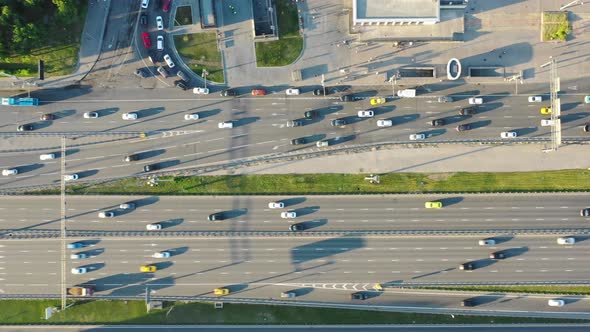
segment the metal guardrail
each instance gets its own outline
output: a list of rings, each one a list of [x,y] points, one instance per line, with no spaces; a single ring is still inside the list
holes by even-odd
[[[471,236],[510,235],[586,235],[590,234],[590,228],[557,228],[553,229],[482,229],[460,230],[380,230],[366,231],[362,230],[354,231],[315,231],[301,232],[279,231],[161,231],[157,232],[149,231],[103,231],[81,230],[67,230],[67,236],[74,238],[103,237],[122,237],[126,238],[139,237],[164,238],[186,238],[190,237],[201,238],[255,237],[263,238],[274,237],[349,237],[360,236],[364,237],[381,236]],[[20,239],[43,238],[59,238],[60,230],[2,230],[0,234],[0,239]]]

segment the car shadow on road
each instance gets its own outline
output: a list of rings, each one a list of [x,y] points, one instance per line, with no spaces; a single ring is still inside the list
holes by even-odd
[[[207,110],[198,112],[194,112],[197,113],[199,115],[199,119],[203,119],[208,118],[219,114],[223,111],[220,109],[215,109],[211,110]],[[205,121],[199,121],[199,123],[203,122]]]
[[[18,174],[26,173],[35,171],[39,169],[44,167],[46,165],[38,163],[34,163],[34,164],[20,166],[14,167],[12,167],[18,170]]]
[[[325,218],[319,218],[321,219],[317,219],[301,222],[302,226],[303,224],[304,230],[309,230],[323,226],[327,224],[328,222],[329,221]]]
[[[479,95],[481,91],[477,90],[469,90],[471,91],[466,91],[454,93],[447,95],[449,97],[453,98],[453,102],[461,101],[463,100],[467,100],[472,96]]]
[[[184,246],[185,247],[180,247],[164,250],[170,252],[170,256],[172,257],[181,255],[187,252],[189,248],[190,247]]]
[[[56,120],[65,118],[72,115],[76,114],[76,110],[60,110],[62,111],[53,112],[52,114],[55,116]]]
[[[167,151],[164,149],[155,149],[157,150],[142,151],[144,152],[135,153],[138,157],[139,160],[148,159],[153,158],[157,156],[165,153]]]
[[[351,134],[351,135],[344,136],[332,138],[333,139],[329,139],[330,143],[330,145],[344,144],[348,142],[350,142],[356,139],[356,135],[355,134]]]
[[[157,115],[165,111],[165,108],[163,107],[156,107],[152,108],[143,109],[135,111],[135,114],[136,112],[138,116],[138,120],[148,117]]]
[[[306,201],[306,198],[304,197],[294,197],[290,198],[282,199],[278,202],[282,202],[286,208],[294,205],[300,204]]]
[[[81,266],[86,268],[90,271],[88,272],[93,272],[101,269],[105,267],[106,264],[104,263],[99,262],[97,263],[93,263]]]
[[[233,128],[245,126],[256,122],[260,120],[260,117],[245,117],[247,118],[234,119],[233,122]]]
[[[306,207],[298,208],[291,211],[295,211],[298,217],[308,215],[316,212],[321,208],[318,206],[309,206],[311,207]]]
[[[538,127],[522,127],[524,128],[520,128],[509,130],[512,131],[513,131],[517,133],[517,136],[522,136],[530,134],[535,132],[538,131]]]
[[[435,129],[424,131],[418,132],[418,134],[423,134],[427,137],[425,138],[430,138],[440,136],[446,133],[448,131],[445,129],[441,128],[439,129]]]
[[[507,258],[516,257],[524,254],[530,250],[527,246],[524,246],[522,247],[509,248],[497,251],[499,253],[503,253],[506,257]],[[498,244],[498,241],[495,242]]]
[[[471,122],[467,123],[470,125],[471,129],[476,129],[485,127],[491,124],[491,120],[480,120],[482,121]]]
[[[400,125],[418,120],[420,118],[420,114],[408,114],[404,115],[400,115],[389,118],[387,119],[393,121],[393,126]]]
[[[157,270],[163,270],[172,266],[174,263],[169,261],[165,261],[163,262],[159,262],[152,264],[156,266]]]
[[[177,226],[183,223],[184,222],[184,218],[174,218],[176,219],[171,219],[163,221],[158,222],[162,227],[163,230]]]
[[[443,208],[449,206],[450,206],[461,203],[464,199],[464,197],[460,196],[454,196],[456,197],[451,197],[439,199],[438,201],[439,201],[443,204]]]
[[[386,106],[379,106],[371,108],[372,111],[373,109],[374,115],[375,117],[380,116],[382,116],[395,110],[397,106],[393,105],[388,105]]]
[[[108,116],[113,115],[119,112],[121,110],[117,107],[111,107],[113,108],[109,108],[99,109],[94,112],[98,113],[99,117],[104,117]],[[138,114],[138,117],[140,117],[140,114]]]
[[[314,291],[314,288],[312,287],[305,287],[301,288],[298,288],[291,290],[285,292],[291,292],[295,293],[297,297],[306,295]]]
[[[244,208],[240,209],[235,209],[223,211],[223,212],[225,219],[231,219],[240,217],[247,214],[248,210],[247,208]]]
[[[81,179],[89,177],[95,175],[99,173],[99,170],[93,169],[89,170],[87,170],[78,172],[75,174],[78,174],[79,179]]]
[[[572,113],[564,115],[563,114],[560,118],[562,123],[566,123],[584,118],[587,118],[590,114],[589,112],[578,112],[576,113]]]

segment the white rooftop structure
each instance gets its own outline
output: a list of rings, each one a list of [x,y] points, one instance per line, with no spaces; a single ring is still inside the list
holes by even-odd
[[[353,0],[353,19],[354,25],[414,25],[435,24],[440,21],[440,5],[439,0]]]

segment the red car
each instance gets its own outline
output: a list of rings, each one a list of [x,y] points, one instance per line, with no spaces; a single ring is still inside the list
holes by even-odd
[[[263,89],[253,89],[251,92],[252,95],[255,96],[264,96],[266,93],[267,92]]]
[[[151,42],[149,35],[147,32],[144,32],[142,35],[143,42],[145,47],[149,49],[151,46],[152,45]]]
[[[163,0],[162,10],[165,12],[169,12],[171,3],[171,0]]]

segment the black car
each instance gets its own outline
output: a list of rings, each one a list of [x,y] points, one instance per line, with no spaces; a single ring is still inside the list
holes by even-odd
[[[489,256],[490,259],[505,259],[506,257],[506,255],[504,253],[500,252],[492,252]]]
[[[463,116],[471,116],[475,114],[476,112],[476,108],[474,107],[465,107],[467,108],[462,108],[459,112],[460,115]]]
[[[446,123],[444,119],[437,119],[430,121],[430,123],[429,124],[434,127],[442,126]]]
[[[125,156],[124,161],[127,162],[135,161],[139,160],[139,159],[138,155],[134,154],[130,154],[130,155]]]
[[[304,226],[300,223],[296,224],[293,224],[289,226],[289,230],[294,232],[299,231],[303,231],[305,229]]]
[[[213,221],[224,220],[225,218],[223,212],[217,212],[219,213],[214,213],[209,215],[208,218],[209,221]]]
[[[143,14],[140,17],[140,24],[143,26],[147,26],[147,15]]]
[[[368,295],[364,292],[356,292],[351,294],[351,299],[354,300],[364,300],[368,298]]]
[[[587,124],[583,126],[583,131],[586,132],[590,132],[590,124]]]
[[[473,263],[464,263],[460,265],[460,270],[462,270],[469,271],[474,270],[475,267]]]
[[[590,215],[590,208],[583,208],[585,209],[581,209],[580,214],[581,216],[585,217],[589,217]]]
[[[227,89],[220,92],[220,96],[226,97],[233,96],[237,96],[237,91],[233,89]]]
[[[145,165],[143,169],[145,171],[143,172],[148,172],[153,171],[159,169],[159,165],[157,164],[153,164],[149,165]]]
[[[188,89],[188,88],[183,81],[178,80],[180,81],[175,81],[175,86],[183,90],[184,91]]]
[[[462,299],[461,306],[464,307],[472,307],[477,305],[478,303],[475,298],[471,298],[463,300]]]
[[[292,139],[290,143],[292,144],[290,145],[299,145],[304,144],[306,143],[306,139],[304,138],[295,138],[297,139]]]
[[[344,95],[340,97],[340,101],[345,102],[350,102],[354,101],[354,99],[353,95],[349,94],[348,95]]]
[[[135,75],[141,78],[146,78],[147,76],[147,75],[144,71],[140,69],[136,69],[134,72],[134,76]]]
[[[332,90],[329,88],[318,88],[313,90],[313,95],[316,96],[324,96],[324,92],[325,90],[325,95],[328,95],[332,93]]]
[[[311,111],[307,111],[304,113],[304,117],[308,119],[310,119],[317,118],[319,115],[317,111],[313,110]]]
[[[24,124],[26,125],[21,125],[17,127],[17,131],[30,131],[34,130],[34,128],[32,124]]]
[[[347,124],[345,120],[343,119],[335,119],[331,121],[331,125],[337,127],[341,126],[345,126]]]
[[[462,124],[458,126],[454,129],[459,132],[470,130],[471,128],[470,124]]]
[[[53,120],[55,119],[55,115],[50,113],[45,113],[47,114],[42,114],[40,118],[41,120],[46,121]]]

